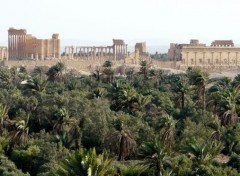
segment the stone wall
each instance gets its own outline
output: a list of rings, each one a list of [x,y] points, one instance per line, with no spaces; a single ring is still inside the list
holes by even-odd
[[[71,59],[72,60],[66,59],[53,59],[51,60],[30,60],[12,61],[3,61],[1,62],[1,66],[10,67],[14,67],[26,66],[26,68],[30,70],[37,66],[45,66],[50,67],[54,65],[59,62],[60,62],[64,63],[68,70],[73,69],[74,69],[78,71],[93,71],[98,67],[102,65],[107,60],[95,61],[83,60],[77,59],[79,60]]]
[[[175,61],[177,62],[173,61],[162,61],[152,60],[152,66],[156,67],[165,68],[180,69],[181,63],[181,61]]]
[[[207,47],[203,48],[191,47],[184,47],[182,50],[182,67],[180,68],[195,67],[203,69],[210,69],[208,70],[215,69],[219,69],[226,70],[237,69],[240,65],[240,48],[230,47]]]

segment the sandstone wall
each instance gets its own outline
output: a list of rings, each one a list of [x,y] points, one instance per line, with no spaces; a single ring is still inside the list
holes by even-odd
[[[32,69],[37,66],[46,66],[50,67],[54,65],[59,62],[60,62],[64,63],[67,68],[70,69],[74,69],[80,71],[93,71],[99,66],[103,65],[103,63],[107,60],[95,61],[87,60],[83,60],[77,59],[79,60],[61,59],[54,59],[50,60],[28,60],[10,61],[2,61],[0,66],[11,67],[17,66],[15,67],[26,66],[28,70],[29,69]]]

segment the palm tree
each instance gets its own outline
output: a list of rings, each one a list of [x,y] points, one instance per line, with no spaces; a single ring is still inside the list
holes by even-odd
[[[76,151],[63,161],[59,163],[60,169],[56,170],[56,174],[60,176],[72,176],[76,175],[83,176],[104,176],[112,174],[109,168],[110,164],[111,164],[112,160],[107,158],[104,154],[97,155],[95,150],[94,148],[87,151],[85,149],[81,149]]]
[[[211,136],[211,139],[218,141],[220,141],[222,138],[223,129],[224,129],[221,125],[221,121],[217,118],[219,117],[215,117],[214,121],[208,123],[207,126],[214,131],[212,132]]]
[[[56,134],[56,138],[59,143],[60,141],[68,148],[79,148],[80,146],[82,133],[80,127],[82,122],[73,117],[70,117],[68,111],[64,108],[63,108],[53,114],[57,119],[53,126],[54,131]]]
[[[232,125],[238,123],[238,119],[237,108],[238,100],[240,96],[240,86],[236,86],[238,87],[231,87],[227,90],[221,94],[220,105],[221,109],[220,110],[221,120],[223,125]]]
[[[102,88],[95,88],[97,89],[93,90],[93,94],[92,92],[93,97],[98,99],[104,95],[105,90]]]
[[[45,78],[44,76],[47,76],[45,75],[47,71],[47,67],[40,66],[36,66],[33,71],[32,74],[32,76],[36,77],[40,77],[41,80]]]
[[[9,69],[5,68],[1,68],[0,71],[0,77],[1,83],[1,87],[8,88],[8,89],[12,86],[12,82],[13,78],[11,73]]]
[[[29,138],[29,126],[28,128],[29,115],[26,121],[24,120],[19,120],[15,122],[15,130],[14,130],[10,132],[11,140],[11,144],[13,145],[17,144],[18,145],[25,145],[27,142]]]
[[[227,90],[231,87],[232,87],[232,83],[230,78],[226,77],[225,77],[217,80],[214,84],[214,85],[209,88],[207,94],[208,92],[208,101],[207,105],[209,108],[211,110],[216,113],[218,112],[220,108],[219,103],[220,105],[221,94]]]
[[[112,67],[112,65],[113,65],[111,61],[108,60],[104,62],[103,67]]]
[[[46,74],[48,76],[48,80],[50,81],[54,81],[58,80],[62,81],[63,76],[63,72],[65,68],[65,65],[63,63],[59,62],[57,64],[49,68],[49,69]]]
[[[144,76],[145,81],[147,79],[147,75],[149,67],[149,66],[146,60],[142,60],[144,61],[141,61],[140,65],[141,65],[140,71]]]
[[[197,91],[202,97],[202,106],[204,112],[206,109],[206,99],[205,101],[206,97],[206,87],[208,83],[209,77],[208,73],[204,72],[199,69],[196,69],[189,71],[190,81],[193,85],[197,86]]]
[[[127,78],[131,83],[133,81],[134,69],[135,68],[131,68],[126,72]]]
[[[189,82],[188,78],[184,75],[179,75],[173,80],[172,84],[172,88],[174,92],[180,93],[181,101],[181,106],[182,104],[181,108],[184,109],[185,105],[185,100],[186,94],[188,94],[190,92],[191,88],[189,84]]]
[[[3,134],[4,129],[8,129],[12,124],[12,123],[8,117],[8,110],[9,110],[8,106],[0,104],[0,136],[4,135]]]
[[[227,128],[224,129],[222,136],[222,141],[224,142],[224,146],[225,146],[224,150],[228,155],[232,155],[233,152],[238,152],[239,149],[238,149],[240,138],[240,126],[238,123],[237,125],[231,126]]]
[[[118,156],[118,161],[121,161],[126,159],[126,157],[128,157],[133,153],[136,146],[136,142],[135,141],[129,132],[123,129],[123,119],[121,118],[116,118],[118,119],[114,120],[113,125],[115,129],[115,131],[108,134],[106,140],[105,139],[105,144],[109,147],[111,151],[115,152]]]
[[[161,138],[168,147],[171,147],[172,144],[174,139],[174,134],[176,122],[171,116],[167,115],[162,117],[161,116],[159,123],[160,132],[160,136]]]
[[[103,72],[106,76],[107,78],[107,83],[108,83],[112,82],[114,75],[114,70],[110,67],[108,67],[104,69]]]
[[[169,168],[171,171],[172,166],[171,159],[171,154],[169,148],[167,148],[157,137],[149,142],[146,142],[141,145],[138,152],[138,156],[144,160],[140,163],[147,166],[148,166],[149,169],[154,169],[155,176],[160,176],[164,175],[164,173],[168,172]]]
[[[197,168],[201,165],[206,165],[213,161],[214,158],[218,155],[219,155],[223,148],[223,147],[222,143],[218,142],[217,143],[213,141],[204,141],[204,142],[193,139],[193,140],[188,141],[181,147],[181,151],[186,154],[189,154],[192,160],[195,167],[196,168]]]
[[[28,79],[25,85],[27,87],[25,88],[29,90],[33,93],[40,92],[44,92],[48,84],[49,83],[45,80],[40,79],[37,77],[32,78]]]

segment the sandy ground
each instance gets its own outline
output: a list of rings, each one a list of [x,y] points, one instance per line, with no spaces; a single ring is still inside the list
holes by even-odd
[[[216,78],[225,77],[229,77],[233,79],[233,78],[239,74],[240,74],[240,70],[237,70],[233,71],[228,71],[220,73],[210,73],[209,76],[211,78]]]

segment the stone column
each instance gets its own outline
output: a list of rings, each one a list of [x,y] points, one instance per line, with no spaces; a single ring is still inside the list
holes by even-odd
[[[204,69],[206,64],[205,63],[205,52],[203,52],[203,67]]]
[[[8,35],[8,44],[9,56],[11,54],[10,51],[10,35]]]
[[[45,56],[49,57],[49,40],[47,40],[47,55]]]
[[[74,59],[74,47],[72,45],[72,59]]]
[[[98,46],[97,51],[97,59],[100,60],[100,48]]]
[[[92,58],[93,54],[93,47],[90,47],[89,50],[89,56],[91,60],[93,60],[93,56]]]
[[[14,52],[15,48],[14,41],[15,43],[14,36],[15,35],[11,35],[11,39],[12,51],[12,59],[15,60],[15,57]]]
[[[56,45],[55,47],[56,43],[55,45],[55,39],[53,39],[53,47],[52,45],[53,58],[55,59]]]
[[[25,47],[24,44],[25,46],[24,36],[23,34],[22,37],[22,56],[24,60],[25,58]]]
[[[67,58],[67,50],[65,46],[65,56],[63,57]]]
[[[6,60],[8,60],[9,56],[7,47],[6,49]]]
[[[116,60],[118,60],[119,50],[119,45],[116,45]]]
[[[83,55],[82,49],[80,46],[79,51],[79,56],[81,60]]]
[[[19,59],[19,55],[20,51],[19,44],[19,35],[16,35],[16,46],[17,52],[17,56],[16,57],[18,61]]]
[[[189,54],[189,52],[187,52],[186,55],[186,61],[185,65],[187,65],[188,67],[189,61],[188,59],[190,58],[188,58]]]
[[[126,57],[128,57],[128,54],[127,45],[126,43],[125,48]]]
[[[2,50],[4,49],[0,48],[0,52],[1,56],[0,54],[0,60],[3,60],[3,51]]]
[[[222,57],[222,52],[220,52],[220,67],[222,64],[222,60],[221,55]]]
[[[230,60],[229,55],[230,57],[230,52],[228,52],[228,66],[230,66]]]
[[[101,48],[101,59],[103,59],[103,48]]]
[[[214,58],[213,55],[214,57],[214,52],[211,52],[211,64],[214,65]]]
[[[16,35],[16,59],[19,60],[19,43],[18,40],[19,42],[18,37],[20,36]]]
[[[16,60],[16,54],[15,56],[16,52],[15,49],[16,51],[15,46],[16,46],[15,43],[15,35],[13,35],[13,43],[12,41],[13,47],[13,59]]]
[[[236,53],[236,65],[238,65],[239,64],[238,53],[237,51]]]
[[[122,51],[122,45],[120,43],[119,48],[119,59],[121,59]]]
[[[22,56],[22,35],[19,35],[19,45],[18,43],[19,47],[19,58],[22,59],[23,59]]]
[[[17,36],[16,34],[14,39],[15,41],[14,40],[15,48],[15,60],[17,60],[18,56],[17,58],[18,53],[17,46]]]
[[[44,41],[42,39],[41,44],[41,60],[44,60]]]
[[[93,58],[92,56],[93,60],[95,60],[96,52],[96,48],[94,47],[92,48],[92,52]]]
[[[16,35],[14,35],[14,39],[13,43],[14,47],[13,54],[14,56],[14,60],[16,60],[16,55],[17,57],[16,53],[17,55],[16,42]]]
[[[116,45],[114,43],[113,48],[113,59],[116,60]]]
[[[89,48],[87,48],[87,60],[89,60]]]
[[[195,52],[195,66],[197,66],[197,52]]]

